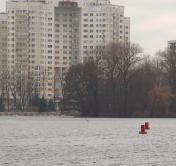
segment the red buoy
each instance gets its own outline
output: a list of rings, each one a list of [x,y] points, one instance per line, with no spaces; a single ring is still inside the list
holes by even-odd
[[[145,130],[145,125],[141,125],[141,131],[139,131],[139,134],[147,134],[147,132]]]
[[[149,124],[149,122],[145,122],[145,129],[148,130],[150,129]]]

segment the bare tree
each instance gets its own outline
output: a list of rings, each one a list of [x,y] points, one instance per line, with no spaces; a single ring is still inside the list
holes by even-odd
[[[81,64],[74,66],[71,67],[68,72],[65,81],[64,91],[63,97],[64,95],[64,100],[67,106],[70,104],[72,105],[72,109],[75,110],[79,110],[82,116],[88,116],[95,117],[99,116],[99,100],[98,81],[98,66],[96,61],[91,57],[90,57],[83,63],[85,64]]]
[[[167,73],[168,78],[170,86],[172,89],[173,93],[176,93],[176,49],[168,49],[162,52],[158,52],[158,56],[160,60],[160,65],[162,69],[163,69],[165,73]]]
[[[126,44],[118,42],[119,43],[111,43],[107,46],[103,56],[102,59],[104,60],[105,68],[104,70],[106,71],[109,77],[109,84],[111,95],[110,93],[111,98],[110,101],[112,101],[110,105],[111,105],[113,114],[117,114],[117,110],[121,116],[126,116],[127,114],[127,103],[128,89],[128,85],[130,77],[130,71],[134,68],[135,64],[141,59],[136,55],[142,51],[140,47],[138,45],[134,44]]]

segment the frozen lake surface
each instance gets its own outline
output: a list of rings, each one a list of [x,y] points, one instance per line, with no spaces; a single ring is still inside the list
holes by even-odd
[[[85,119],[50,117],[0,117],[0,166],[176,166],[176,119],[93,119]],[[146,135],[138,135],[139,125],[145,121],[149,121],[151,125],[151,131]]]

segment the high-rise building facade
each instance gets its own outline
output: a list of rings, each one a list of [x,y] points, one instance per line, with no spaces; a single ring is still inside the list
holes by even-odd
[[[82,4],[82,43],[81,54],[84,58],[84,56],[93,54],[96,49],[102,46],[101,50],[108,44],[111,42],[118,42],[116,41],[127,43],[130,41],[130,19],[124,16],[124,6],[112,5],[109,0],[92,0],[88,1],[82,0],[80,4],[81,6]]]
[[[81,63],[81,8],[79,7],[77,2],[67,1],[61,1],[55,9],[55,61],[55,97],[59,99],[62,95],[62,80],[64,79],[65,75],[68,70],[70,66],[75,65],[79,63]]]
[[[0,72],[4,72],[7,68],[7,39],[8,31],[7,27],[8,25],[7,18],[7,14],[5,13],[0,13]]]
[[[100,46],[103,47],[111,42],[120,42],[129,43],[130,41],[130,19],[129,17],[125,17],[124,12],[124,6],[117,5],[113,5],[110,0],[73,0],[78,3],[81,8],[81,45],[80,50],[81,48],[81,55],[82,61],[85,56],[93,54],[95,49],[97,49],[97,47],[101,49]],[[57,6],[58,1],[64,1],[62,0],[53,0],[55,6],[56,4]]]
[[[26,86],[23,88],[32,90],[32,93],[38,94],[39,96],[47,98],[53,98],[54,90],[53,88],[54,84],[54,28],[53,19],[54,15],[53,8],[52,4],[47,3],[44,1],[25,0],[21,1],[20,0],[16,1],[7,1],[8,25],[8,46],[9,68],[13,83],[15,89],[16,84],[20,85],[18,79],[23,80],[22,86]]]
[[[7,19],[8,21],[7,17],[8,18],[6,13],[0,13],[0,92],[1,98],[6,96],[3,96],[7,93],[5,93],[6,89],[6,81],[8,78],[8,60],[7,55],[8,57],[7,52],[8,51],[7,48],[8,48],[7,45],[8,26],[8,22]]]

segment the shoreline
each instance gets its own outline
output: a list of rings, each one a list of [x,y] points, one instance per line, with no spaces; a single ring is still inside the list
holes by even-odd
[[[63,113],[57,112],[0,112],[0,117],[3,116],[66,116],[62,114]]]
[[[64,117],[81,118],[99,118],[99,119],[103,118],[112,119],[110,118],[124,119],[128,118],[129,119],[138,119],[142,118],[147,119],[176,119],[176,114],[173,114],[162,116],[149,117],[141,116],[124,117],[83,117],[78,114],[75,113],[75,114],[68,113],[68,112],[64,114],[65,113],[57,112],[0,112],[0,117],[7,116],[11,117],[14,116],[30,116],[28,117],[37,116],[35,117],[40,116],[45,117],[49,116],[60,117]]]

